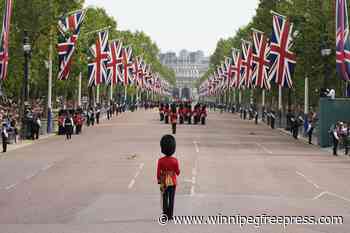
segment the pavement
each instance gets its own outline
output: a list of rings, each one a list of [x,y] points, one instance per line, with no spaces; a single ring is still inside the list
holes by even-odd
[[[234,232],[299,233],[350,233],[350,160],[345,157],[333,157],[328,152],[295,140],[277,130],[272,130],[262,124],[256,125],[252,122],[240,120],[238,115],[227,113],[209,113],[207,125],[178,125],[176,157],[179,159],[181,172],[176,193],[175,216],[258,216],[263,214],[271,216],[342,216],[344,223],[335,225],[289,225],[285,228],[280,225],[265,225],[258,227],[251,225],[241,226],[232,224],[204,224],[182,225],[171,222],[162,227],[157,220],[160,214],[160,192],[155,178],[156,162],[160,155],[159,141],[162,135],[171,133],[170,126],[159,122],[158,112],[141,110],[133,113],[126,113],[109,121],[105,120],[99,126],[83,131],[82,135],[74,136],[70,142],[59,136],[49,137],[34,144],[10,151],[4,155],[0,155],[0,233],[96,233],[103,232],[124,233],[128,232],[163,233],[191,232],[199,233]]]

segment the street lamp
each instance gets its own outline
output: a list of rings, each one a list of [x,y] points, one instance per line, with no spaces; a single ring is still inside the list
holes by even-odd
[[[24,31],[23,46],[24,56],[25,60],[24,69],[24,100],[25,104],[28,104],[29,98],[29,61],[31,53],[31,45],[29,40],[28,33],[27,31]]]
[[[329,65],[327,60],[328,60],[327,58],[331,55],[332,51],[327,45],[326,42],[324,42],[321,49],[321,55],[323,58],[325,64],[324,68],[325,66],[325,75],[323,85],[323,90],[326,90],[327,86],[327,81],[329,72],[330,68],[329,70]]]
[[[24,66],[24,74],[23,93],[23,100],[21,105],[23,106],[22,111],[21,111],[23,115],[22,118],[22,123],[21,132],[22,138],[25,138],[27,134],[28,128],[26,124],[26,106],[28,106],[29,96],[29,62],[31,51],[31,45],[29,40],[28,33],[27,31],[24,31],[23,45],[24,57],[25,61]]]

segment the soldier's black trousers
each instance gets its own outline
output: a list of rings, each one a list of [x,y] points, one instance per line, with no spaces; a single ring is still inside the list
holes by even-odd
[[[173,134],[176,134],[176,123],[173,123],[172,126],[172,130]]]
[[[169,220],[173,218],[174,203],[175,195],[175,186],[171,186],[167,187],[163,194],[163,214],[166,214]]]

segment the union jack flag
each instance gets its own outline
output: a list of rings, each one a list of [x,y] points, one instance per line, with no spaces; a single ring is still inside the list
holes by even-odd
[[[6,80],[7,76],[8,67],[9,55],[9,44],[10,26],[12,11],[13,4],[12,0],[6,0],[5,3],[3,23],[3,25],[0,43],[0,79],[2,80]]]
[[[57,47],[59,58],[59,65],[58,80],[67,80],[69,76],[72,59],[76,46],[77,41],[80,33],[80,29],[86,14],[86,10],[80,10],[75,12],[68,16],[62,17],[59,19],[58,26],[61,35],[59,37],[59,43]]]
[[[269,81],[274,80],[279,86],[292,88],[293,84],[292,79],[296,62],[296,55],[290,51],[293,45],[293,37],[292,39],[293,25],[286,18],[280,15],[273,13],[273,30],[271,40],[271,49],[269,58],[272,64],[270,70],[269,77]]]
[[[142,62],[143,62],[141,57],[136,57],[133,62],[133,66],[132,73],[133,71],[134,80],[136,84],[136,86],[142,88],[142,81],[144,73],[143,66]]]
[[[98,37],[95,44],[90,47],[90,51],[92,54],[94,58],[92,62],[88,64],[88,66],[89,86],[93,86],[94,85],[96,86],[101,84],[102,83],[107,81],[107,64],[110,59],[109,57],[108,36],[108,30],[106,30],[98,33]]]
[[[245,87],[250,88],[252,85],[252,78],[253,60],[253,53],[252,46],[251,42],[246,41],[242,40],[242,66],[244,85]]]
[[[242,59],[240,50],[234,49],[232,51],[232,66],[233,78],[232,87],[239,88],[240,88],[242,83],[241,80],[243,80],[241,75],[242,65]]]
[[[110,59],[107,64],[107,83],[110,84],[114,85],[118,83],[118,79],[120,80],[122,76],[120,67],[122,66],[122,41],[118,40],[114,41],[111,41],[109,47],[109,53]]]
[[[257,87],[264,89],[270,89],[271,87],[268,78],[270,61],[268,59],[270,52],[270,48],[267,37],[264,33],[257,31],[254,30],[253,33],[253,69],[252,80],[256,82],[254,82],[254,86]]]
[[[122,62],[123,68],[122,72],[123,76],[123,82],[124,86],[128,86],[129,84],[133,82],[132,77],[132,65],[133,67],[132,58],[132,48],[129,46],[122,48]]]
[[[347,0],[336,0],[336,25],[337,29],[336,36],[336,64],[338,74],[343,80],[348,81],[350,80],[349,74],[350,72],[350,49],[349,26],[348,19],[347,4]]]

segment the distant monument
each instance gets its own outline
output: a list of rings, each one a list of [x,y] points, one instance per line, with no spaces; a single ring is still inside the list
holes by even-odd
[[[204,75],[204,73],[208,70],[209,64],[209,58],[205,56],[202,51],[190,52],[186,50],[181,50],[178,56],[175,52],[160,53],[160,60],[162,64],[174,70],[176,77],[176,87],[173,93],[174,97],[185,99],[196,99],[198,96],[197,90],[194,85],[197,80]]]

